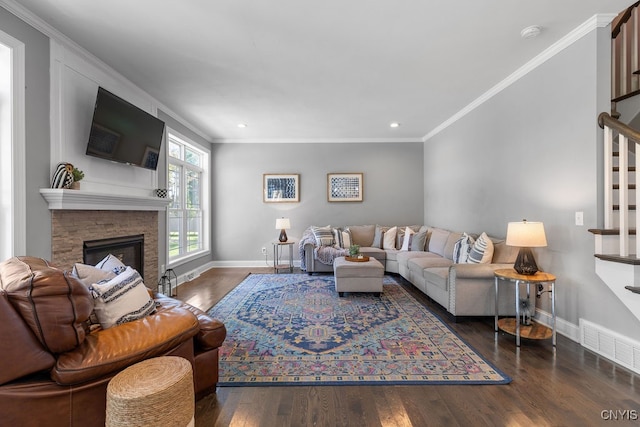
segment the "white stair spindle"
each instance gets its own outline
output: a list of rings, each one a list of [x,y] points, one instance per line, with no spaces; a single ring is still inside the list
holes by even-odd
[[[628,183],[629,179],[628,148],[628,138],[620,133],[618,139],[619,161],[619,176],[618,180],[619,186],[619,217],[620,239],[620,256],[629,256],[629,220]]]
[[[613,228],[613,155],[612,157],[613,149],[613,130],[606,125],[604,128],[604,202],[605,206],[604,215],[604,226],[609,229]]]

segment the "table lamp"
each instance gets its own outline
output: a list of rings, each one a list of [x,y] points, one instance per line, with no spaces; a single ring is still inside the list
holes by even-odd
[[[276,219],[276,223],[275,227],[276,229],[280,229],[279,241],[285,243],[283,242],[287,242],[288,238],[285,230],[291,228],[289,218],[283,218],[285,217]]]
[[[538,268],[530,248],[535,247],[546,247],[547,243],[543,223],[541,222],[529,222],[525,219],[521,222],[509,222],[507,230],[506,245],[510,246],[521,247],[514,265],[514,269],[520,274],[525,275],[534,275],[538,270]]]

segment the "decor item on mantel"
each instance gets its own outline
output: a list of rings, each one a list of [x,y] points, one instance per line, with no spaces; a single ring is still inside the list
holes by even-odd
[[[51,188],[57,189],[70,188],[74,181],[73,170],[74,172],[74,166],[70,163],[62,162],[58,163],[54,171],[51,182]]]
[[[520,249],[513,268],[520,274],[525,275],[533,275],[538,271],[538,267],[536,263],[530,248],[535,247],[546,247],[547,243],[543,223],[541,222],[529,222],[525,219],[521,222],[512,222],[508,223],[506,241],[506,245],[520,247]]]
[[[276,223],[275,227],[276,229],[280,229],[279,241],[284,243],[288,241],[288,238],[285,230],[291,228],[291,226],[289,218],[283,218],[285,217],[276,219]]]
[[[75,167],[73,167],[72,174],[73,178],[73,182],[69,188],[77,190],[81,189],[80,188],[80,182],[84,177],[84,172],[81,170]]]
[[[168,193],[168,190],[166,189],[159,189],[161,188],[155,190],[155,192],[156,196],[160,198],[166,198]]]

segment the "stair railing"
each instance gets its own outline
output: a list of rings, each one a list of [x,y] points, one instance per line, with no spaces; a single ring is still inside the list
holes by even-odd
[[[635,168],[631,169],[629,165],[629,141],[636,144],[636,153],[640,144],[640,132],[639,132],[614,118],[609,114],[603,111],[598,118],[599,126],[604,129],[604,196],[605,210],[604,225],[606,229],[614,229],[614,176],[617,168],[618,178],[618,206],[619,256],[629,256],[629,212],[630,208],[629,201],[629,192],[630,174],[635,172]],[[640,205],[635,211],[635,221],[636,227],[640,226]],[[640,257],[640,238],[635,238],[635,255]],[[640,185],[635,185],[635,197],[636,203],[640,203]],[[618,154],[618,167],[614,166],[615,153]],[[617,152],[614,148],[617,138]]]
[[[612,103],[617,102],[640,93],[640,0],[626,9],[615,18],[612,25]]]

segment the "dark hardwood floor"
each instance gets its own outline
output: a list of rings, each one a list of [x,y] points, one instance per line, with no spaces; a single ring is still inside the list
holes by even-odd
[[[524,340],[520,349],[516,349],[514,337],[502,333],[496,338],[493,329],[493,318],[471,319],[454,322],[441,307],[432,302],[407,282],[406,288],[455,330],[466,342],[514,380],[509,385],[360,386],[218,387],[218,391],[196,402],[196,426],[497,426],[561,426],[640,425],[640,376],[590,352],[564,336],[558,335],[557,349],[553,349],[550,340],[540,341]],[[214,305],[250,273],[272,273],[270,268],[216,268],[206,272],[196,279],[179,287],[179,298],[204,310]]]

